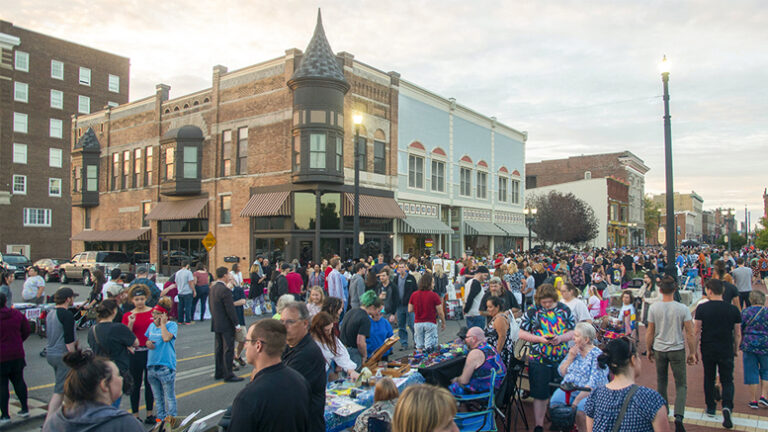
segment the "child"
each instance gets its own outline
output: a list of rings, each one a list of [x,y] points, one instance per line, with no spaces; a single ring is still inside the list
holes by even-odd
[[[596,285],[590,285],[588,289],[588,302],[587,306],[590,313],[593,319],[597,319],[605,314],[605,308],[601,306],[603,305],[603,300]]]
[[[307,308],[309,312],[309,316],[310,320],[318,313],[320,312],[322,307],[325,295],[322,287],[318,286],[314,286],[310,288],[310,293],[309,298],[307,304]]]

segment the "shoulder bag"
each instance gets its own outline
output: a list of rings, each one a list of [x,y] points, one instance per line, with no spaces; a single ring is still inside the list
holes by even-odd
[[[638,384],[632,384],[629,391],[625,397],[618,416],[616,420],[612,429],[612,432],[618,432],[621,425],[625,416],[630,401],[639,388]]]
[[[118,370],[123,380],[122,392],[126,395],[130,394],[133,386],[133,378],[129,371],[125,370]],[[97,344],[102,352],[106,353],[106,354],[111,360],[112,354],[100,341],[96,332],[96,328],[98,327],[98,323],[97,325],[92,326],[90,330],[92,333]]]

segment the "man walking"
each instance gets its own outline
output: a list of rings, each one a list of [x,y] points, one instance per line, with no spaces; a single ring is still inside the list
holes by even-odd
[[[341,273],[341,261],[339,257],[335,257],[330,260],[330,265],[332,269],[326,277],[326,281],[328,285],[328,294],[329,296],[338,298],[342,300],[344,305],[342,310],[346,311],[348,303],[348,299],[344,295],[344,286],[343,277]]]
[[[676,432],[685,432],[683,422],[687,392],[686,352],[685,347],[687,338],[688,349],[687,364],[697,364],[696,344],[691,314],[686,306],[674,300],[674,294],[677,288],[676,283],[672,277],[666,275],[660,284],[660,291],[662,295],[662,301],[651,304],[648,314],[648,326],[646,330],[646,342],[648,359],[652,362],[656,361],[657,383],[657,390],[668,404],[670,402],[667,396],[668,368],[671,367],[675,383],[676,393],[674,412]],[[686,336],[682,335],[685,328]]]
[[[190,264],[187,260],[181,262],[182,266],[175,274],[175,282],[178,290],[179,306],[179,324],[193,324],[194,322],[192,318],[192,309],[193,297],[195,297],[195,277],[189,268]]]
[[[297,271],[296,264],[289,264],[290,267],[288,273],[285,275],[288,286],[288,292],[294,296],[295,300],[300,301],[303,290],[304,283],[302,277]]]
[[[411,294],[417,290],[417,284],[415,278],[408,272],[408,264],[405,260],[401,260],[398,264],[397,269],[397,274],[386,295],[386,310],[390,313],[394,313],[394,316],[390,316],[390,322],[397,321],[398,331],[398,336],[400,337],[401,351],[408,349],[408,335],[407,328],[411,328],[411,333],[415,335],[414,326],[414,313],[408,313],[408,306]]]
[[[54,369],[55,382],[52,396],[48,405],[48,411],[46,417],[46,421],[54,415],[62,405],[63,400],[64,384],[70,369],[63,361],[63,355],[74,350],[76,338],[74,315],[68,309],[72,307],[75,294],[71,288],[63,287],[57,290],[53,297],[55,308],[47,316],[46,322],[47,340],[46,355],[48,364]]]
[[[466,300],[464,308],[464,312],[466,319],[467,328],[477,327],[484,328],[486,323],[485,317],[481,315],[480,306],[484,295],[482,285],[489,276],[489,270],[484,266],[479,266],[474,276],[465,283]]]
[[[723,301],[723,285],[721,281],[716,279],[710,279],[706,284],[706,290],[709,301],[701,304],[696,308],[695,323],[695,334],[701,338],[701,358],[704,370],[704,389],[707,415],[714,416],[716,411],[715,388],[715,380],[718,372],[722,389],[722,402],[723,426],[729,429],[733,427],[731,419],[731,412],[733,408],[734,388],[733,378],[734,358],[738,353],[738,348],[741,338],[741,315],[737,307]]]
[[[749,300],[749,295],[752,290],[752,269],[745,265],[744,257],[739,257],[736,261],[737,267],[732,272],[734,283],[738,289],[740,302],[742,310],[743,309],[752,305]]]
[[[235,376],[233,372],[235,333],[240,327],[235,310],[232,291],[227,286],[230,276],[227,267],[218,267],[216,271],[217,280],[210,289],[209,297],[211,314],[211,330],[215,335],[215,368],[214,379],[222,379],[227,382],[242,382],[243,378]]]
[[[367,270],[365,263],[357,262],[353,269],[354,273],[350,280],[349,287],[349,292],[350,310],[352,310],[360,307],[360,298],[364,293],[366,289],[365,282],[365,277]]]

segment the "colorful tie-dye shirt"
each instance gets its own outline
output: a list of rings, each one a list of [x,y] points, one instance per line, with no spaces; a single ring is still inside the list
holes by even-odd
[[[540,306],[532,305],[528,309],[522,318],[520,328],[536,336],[551,337],[562,335],[575,328],[575,321],[569,308],[559,301],[552,309],[546,309]],[[530,360],[542,363],[557,364],[565,358],[569,349],[567,343],[556,345],[549,344],[533,343],[529,354]]]

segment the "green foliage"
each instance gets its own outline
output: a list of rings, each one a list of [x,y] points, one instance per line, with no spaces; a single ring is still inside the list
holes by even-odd
[[[736,232],[731,232],[730,236],[731,246],[731,250],[737,250],[741,248],[746,245],[746,238],[740,235]],[[723,246],[727,246],[728,242],[725,235],[724,235],[717,239],[716,244]]]
[[[763,227],[763,229],[756,231],[756,235],[755,244],[756,247],[763,250],[768,249],[768,219],[764,218],[761,218],[760,222]]]
[[[598,221],[591,206],[571,193],[567,194],[552,191],[548,194],[532,198],[532,204],[538,210],[532,229],[542,242],[561,243],[577,246],[588,242],[598,236]]]
[[[646,196],[643,198],[644,202],[644,215],[645,229],[646,235],[651,237],[656,238],[656,234],[658,230],[659,224],[659,211],[661,207]],[[650,243],[655,244],[657,240],[654,240]]]

